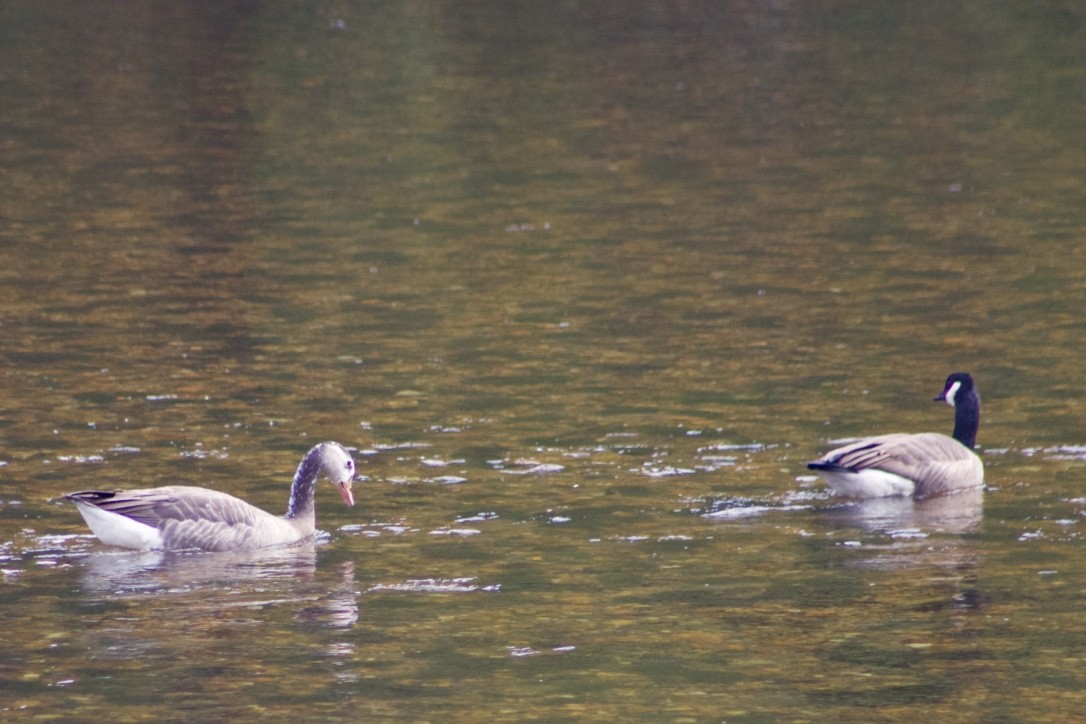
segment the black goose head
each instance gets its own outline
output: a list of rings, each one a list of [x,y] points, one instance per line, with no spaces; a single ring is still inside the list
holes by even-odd
[[[974,448],[977,430],[979,426],[980,398],[975,388],[974,381],[968,373],[956,372],[947,377],[942,393],[935,397],[934,401],[943,402],[955,408],[955,425],[953,437],[970,449]]]

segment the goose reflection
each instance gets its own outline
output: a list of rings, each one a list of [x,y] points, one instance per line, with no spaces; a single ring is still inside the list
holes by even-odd
[[[831,509],[831,516],[856,524],[869,532],[894,534],[895,532],[914,531],[921,535],[933,533],[964,534],[978,532],[983,518],[983,488],[975,488],[952,494],[917,500],[907,497],[874,498],[845,504]]]
[[[310,605],[299,609],[295,614],[295,620],[306,624],[332,628],[352,628],[359,620],[354,562],[349,560],[340,563],[337,568],[337,582],[329,586],[327,595],[321,597]]]
[[[830,510],[831,518],[849,526],[858,526],[867,533],[879,536],[877,541],[863,540],[843,542],[846,547],[855,546],[857,556],[844,562],[847,567],[889,571],[909,570],[914,572],[927,570],[956,589],[951,601],[976,599],[976,576],[982,554],[971,534],[980,531],[983,515],[983,490],[977,489],[920,501],[904,498],[872,499]]]
[[[314,543],[290,547],[248,552],[214,553],[183,553],[164,551],[132,552],[94,552],[80,560],[84,567],[83,588],[90,597],[117,600],[151,598],[162,599],[167,606],[184,601],[188,616],[214,615],[226,608],[256,608],[277,605],[295,606],[295,620],[335,628],[351,627],[358,619],[357,593],[353,562],[347,561],[324,570],[317,569],[318,550]],[[199,600],[191,600],[192,593],[199,593]]]
[[[359,618],[354,562],[319,563],[317,546],[309,544],[287,548],[246,553],[94,552],[78,560],[83,569],[82,594],[91,611],[80,631],[93,658],[112,660],[140,656],[170,660],[179,656],[193,658],[221,656],[224,645],[259,648],[278,644],[283,637],[297,633],[297,628],[347,630],[356,626]],[[283,620],[295,621],[295,626],[283,628]],[[337,641],[329,656],[342,644]]]
[[[240,591],[277,580],[311,580],[315,572],[317,558],[316,545],[309,544],[257,551],[216,553],[155,551],[133,552],[95,551],[80,560],[84,567],[83,582],[88,593],[107,594],[112,598],[204,589],[216,589],[236,595]]]

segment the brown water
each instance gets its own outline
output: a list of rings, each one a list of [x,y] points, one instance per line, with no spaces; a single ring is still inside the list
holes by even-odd
[[[1082,10],[1075,6],[914,3],[576,3],[138,4],[7,3],[0,8],[0,395],[0,718],[373,720],[1056,721],[1079,717],[1083,700],[1083,522],[1085,263]],[[96,543],[62,494],[72,490],[185,482],[224,490],[278,512],[299,456],[325,438],[356,449],[365,478],[349,511],[322,488],[316,545],[246,557],[122,552]],[[839,438],[896,430],[951,430],[951,411],[929,401],[955,368],[974,373],[986,404],[979,438],[990,484],[983,497],[848,504],[831,498],[802,465]]]

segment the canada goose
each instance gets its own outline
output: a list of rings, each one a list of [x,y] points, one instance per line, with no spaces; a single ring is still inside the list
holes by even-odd
[[[973,451],[980,416],[980,399],[970,374],[952,373],[947,379],[942,393],[934,398],[955,408],[955,424],[952,438],[936,433],[906,434],[891,434],[867,438],[833,450],[817,460],[808,463],[808,468],[819,472],[835,492],[851,497],[870,498],[900,495],[921,498],[983,486],[983,463]]]
[[[336,485],[346,505],[353,506],[352,482],[356,465],[347,451],[336,442],[325,442],[315,446],[305,455],[293,479],[287,513],[281,517],[270,514],[228,494],[200,487],[176,486],[129,490],[73,492],[64,496],[74,503],[93,533],[104,543],[140,550],[148,549],[226,551],[245,551],[297,543],[310,537],[315,530],[314,490],[317,479],[323,475]]]

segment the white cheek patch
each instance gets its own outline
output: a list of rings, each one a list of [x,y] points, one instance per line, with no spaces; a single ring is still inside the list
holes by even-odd
[[[961,385],[961,381],[955,381],[947,390],[943,400],[951,407],[955,407],[955,401],[956,395]]]

